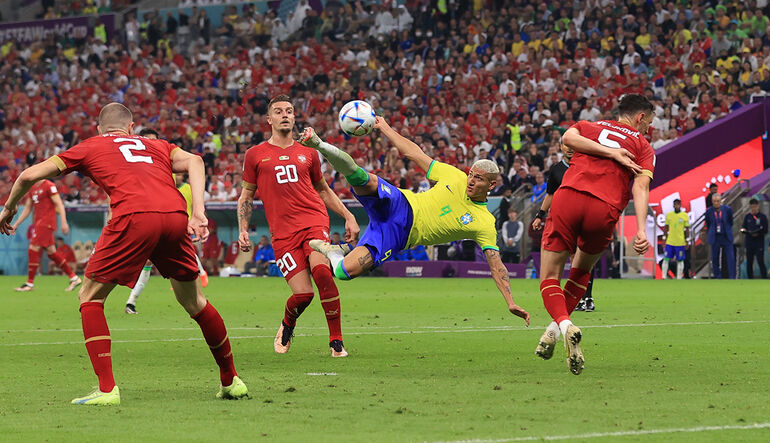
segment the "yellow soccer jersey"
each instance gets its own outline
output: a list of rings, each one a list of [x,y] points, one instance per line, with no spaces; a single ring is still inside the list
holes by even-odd
[[[674,210],[666,214],[666,226],[668,226],[668,232],[666,244],[672,246],[686,246],[685,235],[685,228],[689,228],[689,221],[688,214],[682,210],[677,214]]]
[[[437,181],[436,185],[427,192],[416,194],[408,190],[401,190],[407,199],[413,211],[413,223],[405,250],[418,245],[429,245],[464,239],[471,239],[477,242],[482,249],[498,250],[496,243],[497,232],[495,228],[495,218],[487,208],[487,203],[475,203],[466,195],[467,175],[455,167],[433,160],[426,176],[431,180]]]
[[[186,201],[188,218],[190,218],[192,214],[192,194],[191,187],[188,183],[184,183],[178,187],[179,192],[180,192]]]

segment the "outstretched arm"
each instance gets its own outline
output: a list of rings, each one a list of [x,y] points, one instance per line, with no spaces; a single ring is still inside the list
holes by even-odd
[[[250,251],[251,247],[251,242],[249,238],[248,229],[251,218],[253,207],[253,199],[255,194],[255,190],[244,187],[239,198],[237,214],[238,218],[239,236],[238,240],[240,248],[244,252]]]
[[[14,233],[14,229],[11,225],[11,221],[16,213],[18,203],[26,194],[29,190],[37,181],[47,178],[52,178],[59,175],[60,171],[58,166],[48,158],[45,161],[32,166],[22,172],[14,183],[7,201],[4,207],[0,213],[0,233],[11,235]]]
[[[492,276],[497,286],[505,300],[511,313],[524,319],[528,327],[531,319],[528,312],[519,306],[515,304],[510,287],[510,281],[507,269],[501,260],[499,252],[493,249],[488,249],[484,251]]]
[[[613,148],[605,146],[581,135],[577,128],[572,127],[565,132],[562,138],[563,143],[574,150],[578,152],[595,156],[609,158],[628,168],[635,174],[641,174],[642,168],[634,162],[634,155],[624,148]]]
[[[375,128],[379,129],[390,141],[398,149],[399,153],[415,163],[424,171],[428,171],[433,159],[423,152],[421,148],[413,142],[405,138],[391,127],[382,117],[378,116],[376,120]]]
[[[358,238],[360,232],[360,228],[354,216],[345,206],[338,197],[329,187],[324,179],[312,184],[326,206],[345,220],[345,235],[344,240],[348,243],[355,242]]]

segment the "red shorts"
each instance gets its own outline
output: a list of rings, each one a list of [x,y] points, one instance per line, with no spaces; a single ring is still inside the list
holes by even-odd
[[[568,251],[573,254],[577,247],[589,254],[598,254],[604,251],[612,239],[613,233],[621,211],[605,202],[589,194],[569,188],[560,187],[554,195],[550,212],[542,238],[542,249],[554,252]]]
[[[309,244],[309,240],[320,239],[327,241],[330,240],[328,228],[324,227],[310,227],[293,234],[292,237],[281,240],[274,240],[273,244],[276,260],[276,264],[286,280],[288,282],[293,276],[309,267],[309,260],[308,258],[313,251]]]
[[[111,219],[104,228],[85,270],[86,277],[101,283],[115,283],[133,288],[147,260],[151,260],[162,276],[181,281],[191,281],[196,279],[199,275],[194,247],[187,232],[188,218],[185,212],[161,213],[153,212],[127,214]]]
[[[33,245],[45,248],[49,246],[54,245],[54,236],[55,230],[45,226],[34,226],[31,230],[30,245]]]

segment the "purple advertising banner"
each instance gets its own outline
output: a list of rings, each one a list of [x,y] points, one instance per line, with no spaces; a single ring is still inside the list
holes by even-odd
[[[450,277],[473,278],[491,278],[491,274],[487,262],[441,261],[388,261],[383,264],[382,269],[388,277],[408,277],[427,278]],[[515,264],[505,263],[510,278],[526,278],[526,264]]]
[[[93,30],[96,23],[97,16],[82,16],[24,22],[0,23],[0,44],[13,40],[24,44],[45,39],[51,35],[58,37],[64,36],[76,39],[93,36]],[[108,40],[113,37],[115,26],[115,14],[105,14],[98,17],[105,26]]]

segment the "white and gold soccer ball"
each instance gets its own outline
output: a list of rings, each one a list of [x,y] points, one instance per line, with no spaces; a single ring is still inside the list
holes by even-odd
[[[376,119],[372,106],[367,102],[360,100],[355,100],[347,103],[342,107],[339,113],[339,125],[343,132],[351,136],[363,136],[372,132]]]

